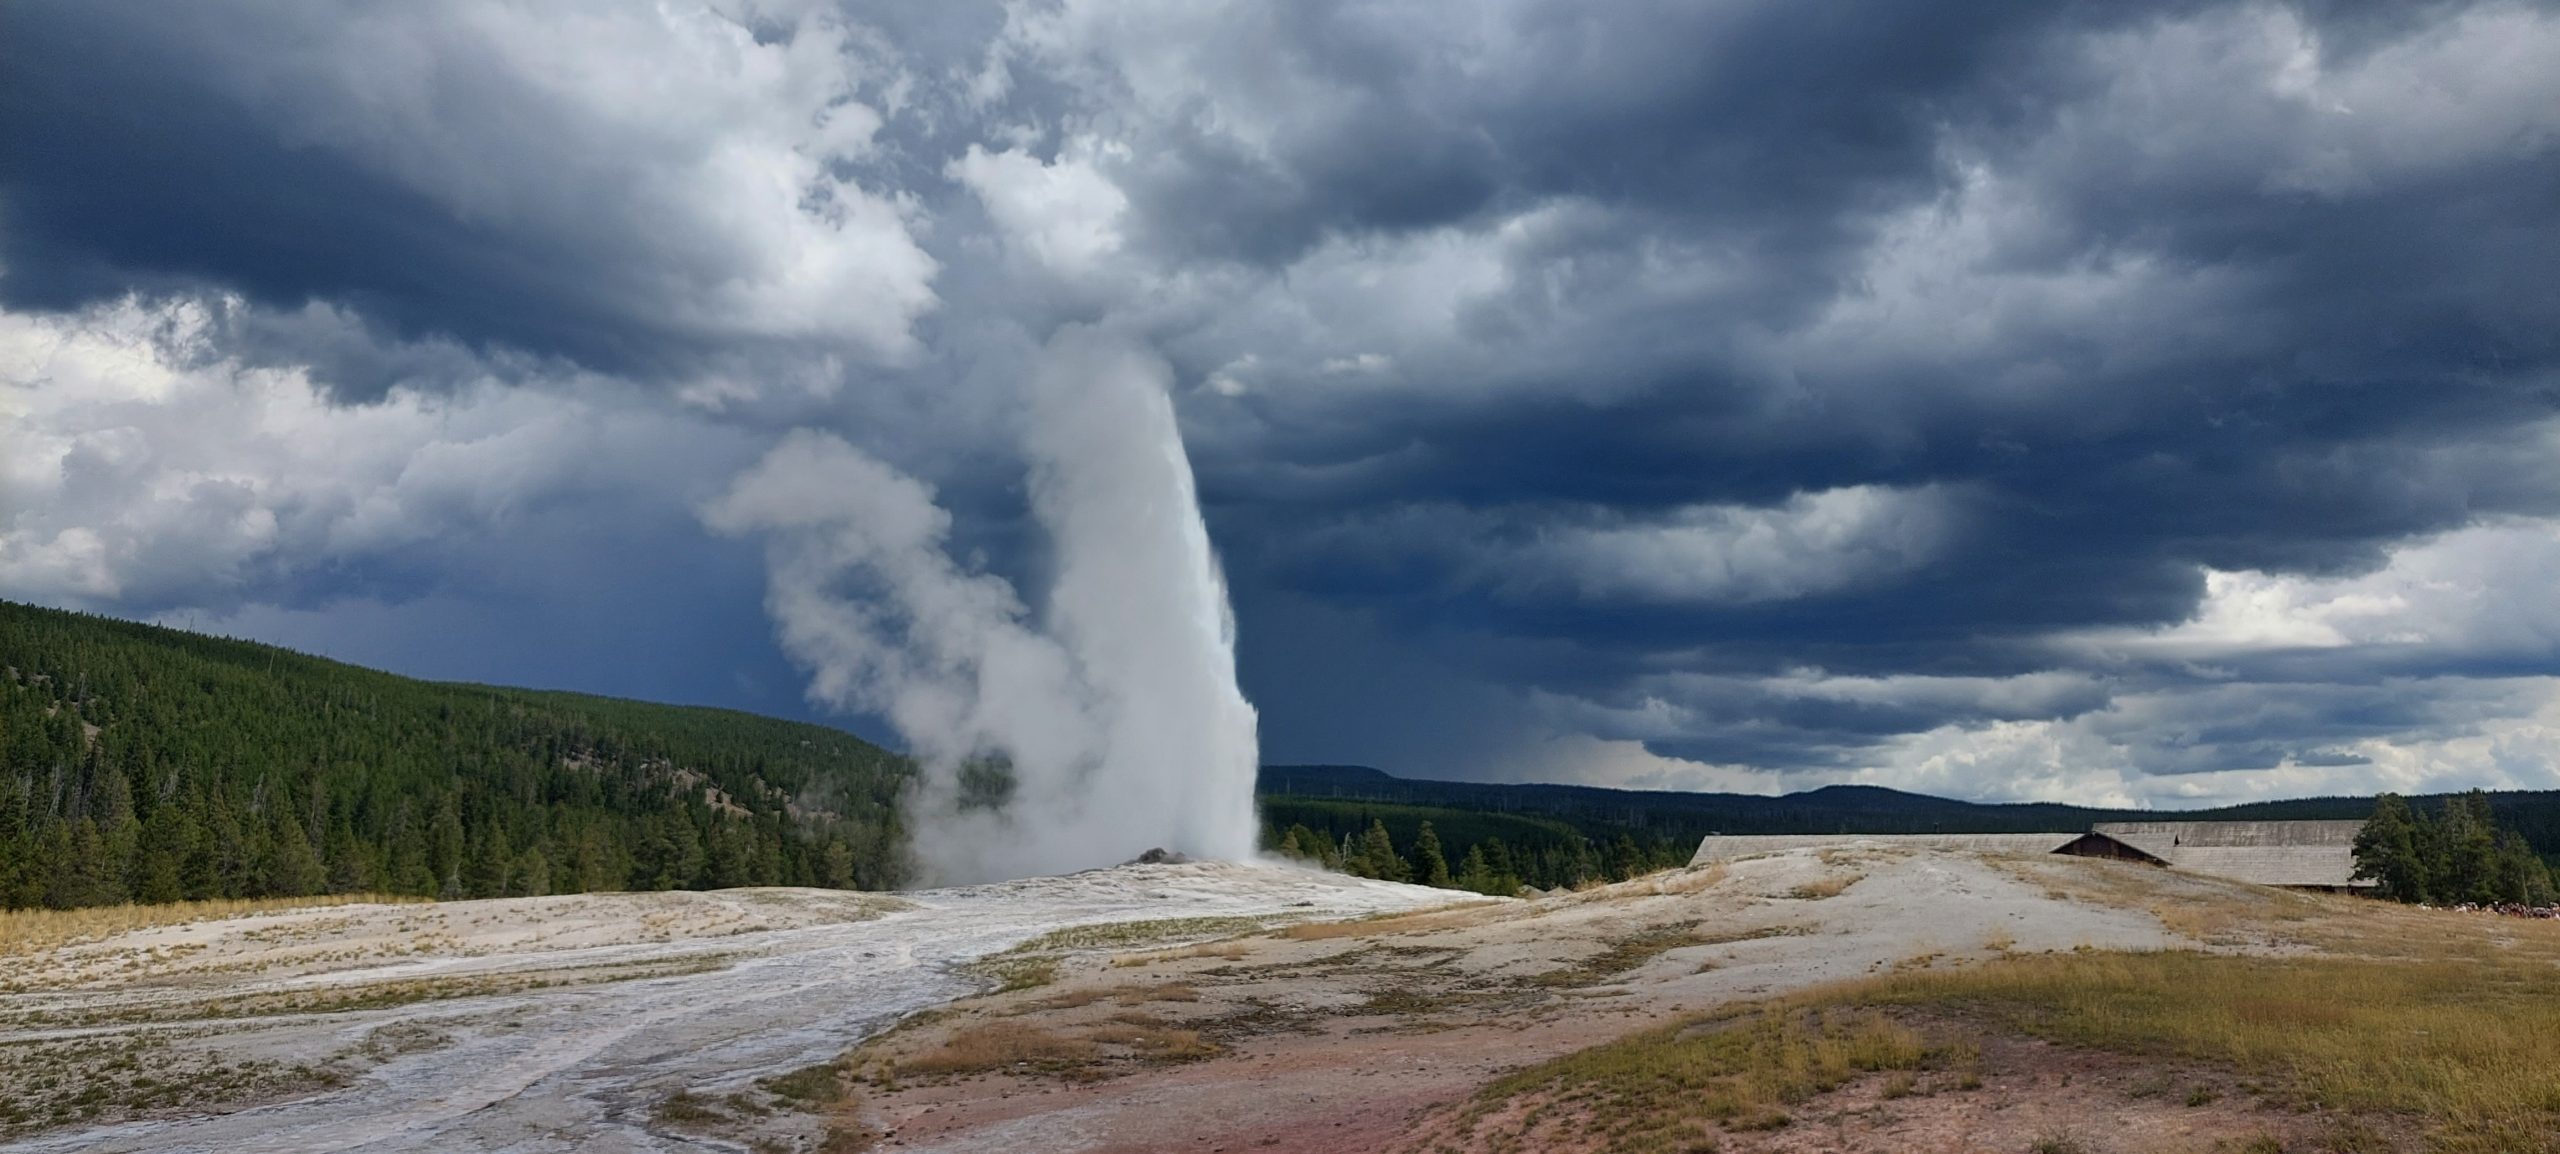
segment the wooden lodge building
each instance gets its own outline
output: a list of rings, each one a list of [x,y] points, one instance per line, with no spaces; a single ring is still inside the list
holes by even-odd
[[[2011,854],[2055,853],[2130,861],[2261,885],[2330,890],[2358,890],[2373,887],[2374,881],[2354,879],[2353,843],[2364,822],[2348,821],[2160,821],[2098,823],[2085,833],[2005,834],[1875,834],[1707,836],[1692,861],[1693,865],[1795,849],[1866,842],[1880,845]]]
[[[2100,823],[2052,851],[2057,853],[2144,862],[2222,878],[2265,885],[2338,890],[2369,888],[2375,881],[2354,879],[2353,844],[2364,823],[2358,819],[2333,821],[2167,821]]]

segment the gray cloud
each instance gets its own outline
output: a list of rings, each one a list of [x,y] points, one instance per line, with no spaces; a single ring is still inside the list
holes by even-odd
[[[59,325],[124,299],[197,301],[223,377],[301,371],[320,390],[294,410],[331,429],[434,406],[539,430],[552,410],[621,414],[635,452],[676,477],[721,477],[790,427],[823,429],[938,492],[955,554],[1025,589],[1052,570],[1020,448],[1039,351],[1061,325],[1102,320],[1161,352],[1213,534],[1236,585],[1245,670],[1273,757],[1382,761],[1425,772],[1725,785],[1871,779],[1967,794],[2173,800],[2389,783],[2550,780],[2548,679],[2560,671],[2540,581],[2559,498],[2560,18],[2526,3],[2007,5],[1912,13],[1755,3],[1596,12],[1583,4],[1012,4],[898,13],[740,0],[699,11],[480,4],[389,10],[246,4],[178,11],[26,3],[2,13],[0,298],[17,324]],[[75,595],[145,609],[435,587],[392,545],[346,551],[363,521],[287,478],[236,484],[106,468],[104,429],[206,428],[201,453],[374,478],[414,542],[482,532],[516,499],[681,515],[700,488],[478,464],[440,490],[424,433],[339,464],[264,454],[232,384],[131,420],[51,410],[0,435],[76,429],[96,446],[11,479],[3,565],[75,589],[70,532],[122,539],[124,584]]]

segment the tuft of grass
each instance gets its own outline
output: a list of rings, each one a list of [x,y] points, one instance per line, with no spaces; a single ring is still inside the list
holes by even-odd
[[[1055,980],[1059,965],[1055,957],[1020,957],[997,955],[970,964],[962,968],[967,972],[997,983],[995,993],[1009,993],[1048,985]]]
[[[1006,953],[1018,954],[1098,949],[1121,949],[1194,939],[1223,937],[1262,930],[1269,923],[1266,918],[1238,916],[1205,916],[1102,923],[1068,927],[1046,933],[1015,946]]]
[[[697,1125],[728,1120],[727,1116],[716,1099],[689,1091],[679,1090],[658,1102],[652,1109],[652,1117],[661,1124],[682,1125]]]
[[[1170,1063],[1206,1059],[1223,1051],[1219,1046],[1204,1039],[1197,1030],[1183,1028],[1145,1014],[1123,1014],[1106,1024],[1084,1031],[1084,1039],[1098,1044],[1122,1047],[1139,1060],[1154,1063]]]
[[[1229,961],[1242,960],[1249,951],[1244,943],[1237,941],[1211,941],[1180,947],[1114,954],[1109,958],[1109,966],[1116,968],[1143,967],[1158,963],[1208,957],[1214,957]]]
[[[842,1062],[828,1062],[805,1067],[758,1081],[759,1087],[793,1108],[806,1111],[832,1106],[844,1100],[849,1094]]]
[[[1835,897],[1864,878],[1863,872],[1828,876],[1823,879],[1794,887],[1788,892],[1788,897],[1804,900],[1820,900]]]
[[[883,1135],[857,1119],[841,1118],[830,1122],[815,1149],[815,1154],[862,1154],[875,1148]]]
[[[1131,983],[1108,987],[1090,986],[1073,990],[1043,1000],[1028,1008],[1034,1010],[1055,1010],[1080,1008],[1104,1001],[1111,1001],[1124,1006],[1137,1006],[1152,1002],[1171,1002],[1188,1003],[1199,1002],[1201,995],[1196,987],[1185,983],[1164,983],[1145,985]]]
[[[1476,924],[1485,911],[1499,908],[1505,903],[1477,900],[1415,912],[1380,913],[1343,921],[1309,922],[1290,925],[1276,931],[1276,936],[1288,940],[1306,941],[1361,937],[1373,937],[1438,931]]]
[[[899,1074],[928,1075],[961,1075],[1024,1067],[1036,1072],[1068,1072],[1093,1060],[1097,1055],[1095,1043],[1015,1021],[997,1021],[953,1032],[936,1047],[899,1064]]]
[[[429,899],[377,894],[351,894],[285,898],[221,899],[148,905],[119,905],[66,910],[34,909],[0,911],[0,956],[17,956],[102,940],[135,930],[276,912],[357,904],[420,903]]]

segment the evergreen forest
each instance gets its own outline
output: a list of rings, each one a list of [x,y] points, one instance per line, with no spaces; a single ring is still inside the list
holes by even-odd
[[[2538,906],[2552,904],[2555,894],[2553,872],[2516,829],[2502,827],[2485,794],[2475,791],[2428,806],[2415,805],[2395,794],[2381,794],[2355,842],[2356,877],[2376,880],[2381,896],[2409,903]]]
[[[1687,863],[1696,851],[1696,839],[1674,840],[1655,832],[1537,815],[1266,794],[1261,800],[1265,849],[1355,875],[1509,896],[1523,887],[1565,889],[1626,878]]]
[[[696,888],[765,884],[881,888],[900,882],[905,854],[897,801],[911,772],[904,759],[838,730],[728,711],[408,679],[269,647],[111,619],[0,602],[0,905],[15,908],[362,892],[465,898],[596,890]]]

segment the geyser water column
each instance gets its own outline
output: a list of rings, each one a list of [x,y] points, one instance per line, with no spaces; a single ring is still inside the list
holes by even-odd
[[[909,814],[916,856],[928,882],[987,880],[1110,865],[1157,845],[1204,857],[1245,858],[1255,850],[1256,716],[1235,682],[1233,620],[1169,397],[1170,371],[1151,351],[1099,330],[1070,326],[1049,342],[1027,387],[1023,434],[1033,513],[1053,542],[1053,583],[1035,614],[1001,577],[964,568],[949,556],[950,516],[929,488],[827,433],[793,432],[703,513],[717,531],[766,535],[769,609],[786,652],[810,671],[814,701],[879,714],[897,728],[924,771]],[[960,786],[961,767],[992,756],[1010,764],[1015,786],[1001,808],[969,804]]]
[[[1103,715],[1106,750],[1084,794],[1121,808],[1134,830],[1159,830],[1155,843],[1198,855],[1243,860],[1257,847],[1253,792],[1258,760],[1257,717],[1236,681],[1234,622],[1224,582],[1200,513],[1193,474],[1170,400],[1171,373],[1159,357],[1094,329],[1068,328],[1050,343],[1034,381],[1026,446],[1032,459],[1032,508],[1055,542],[1056,573],[1047,603],[1049,632],[1075,657]]]

